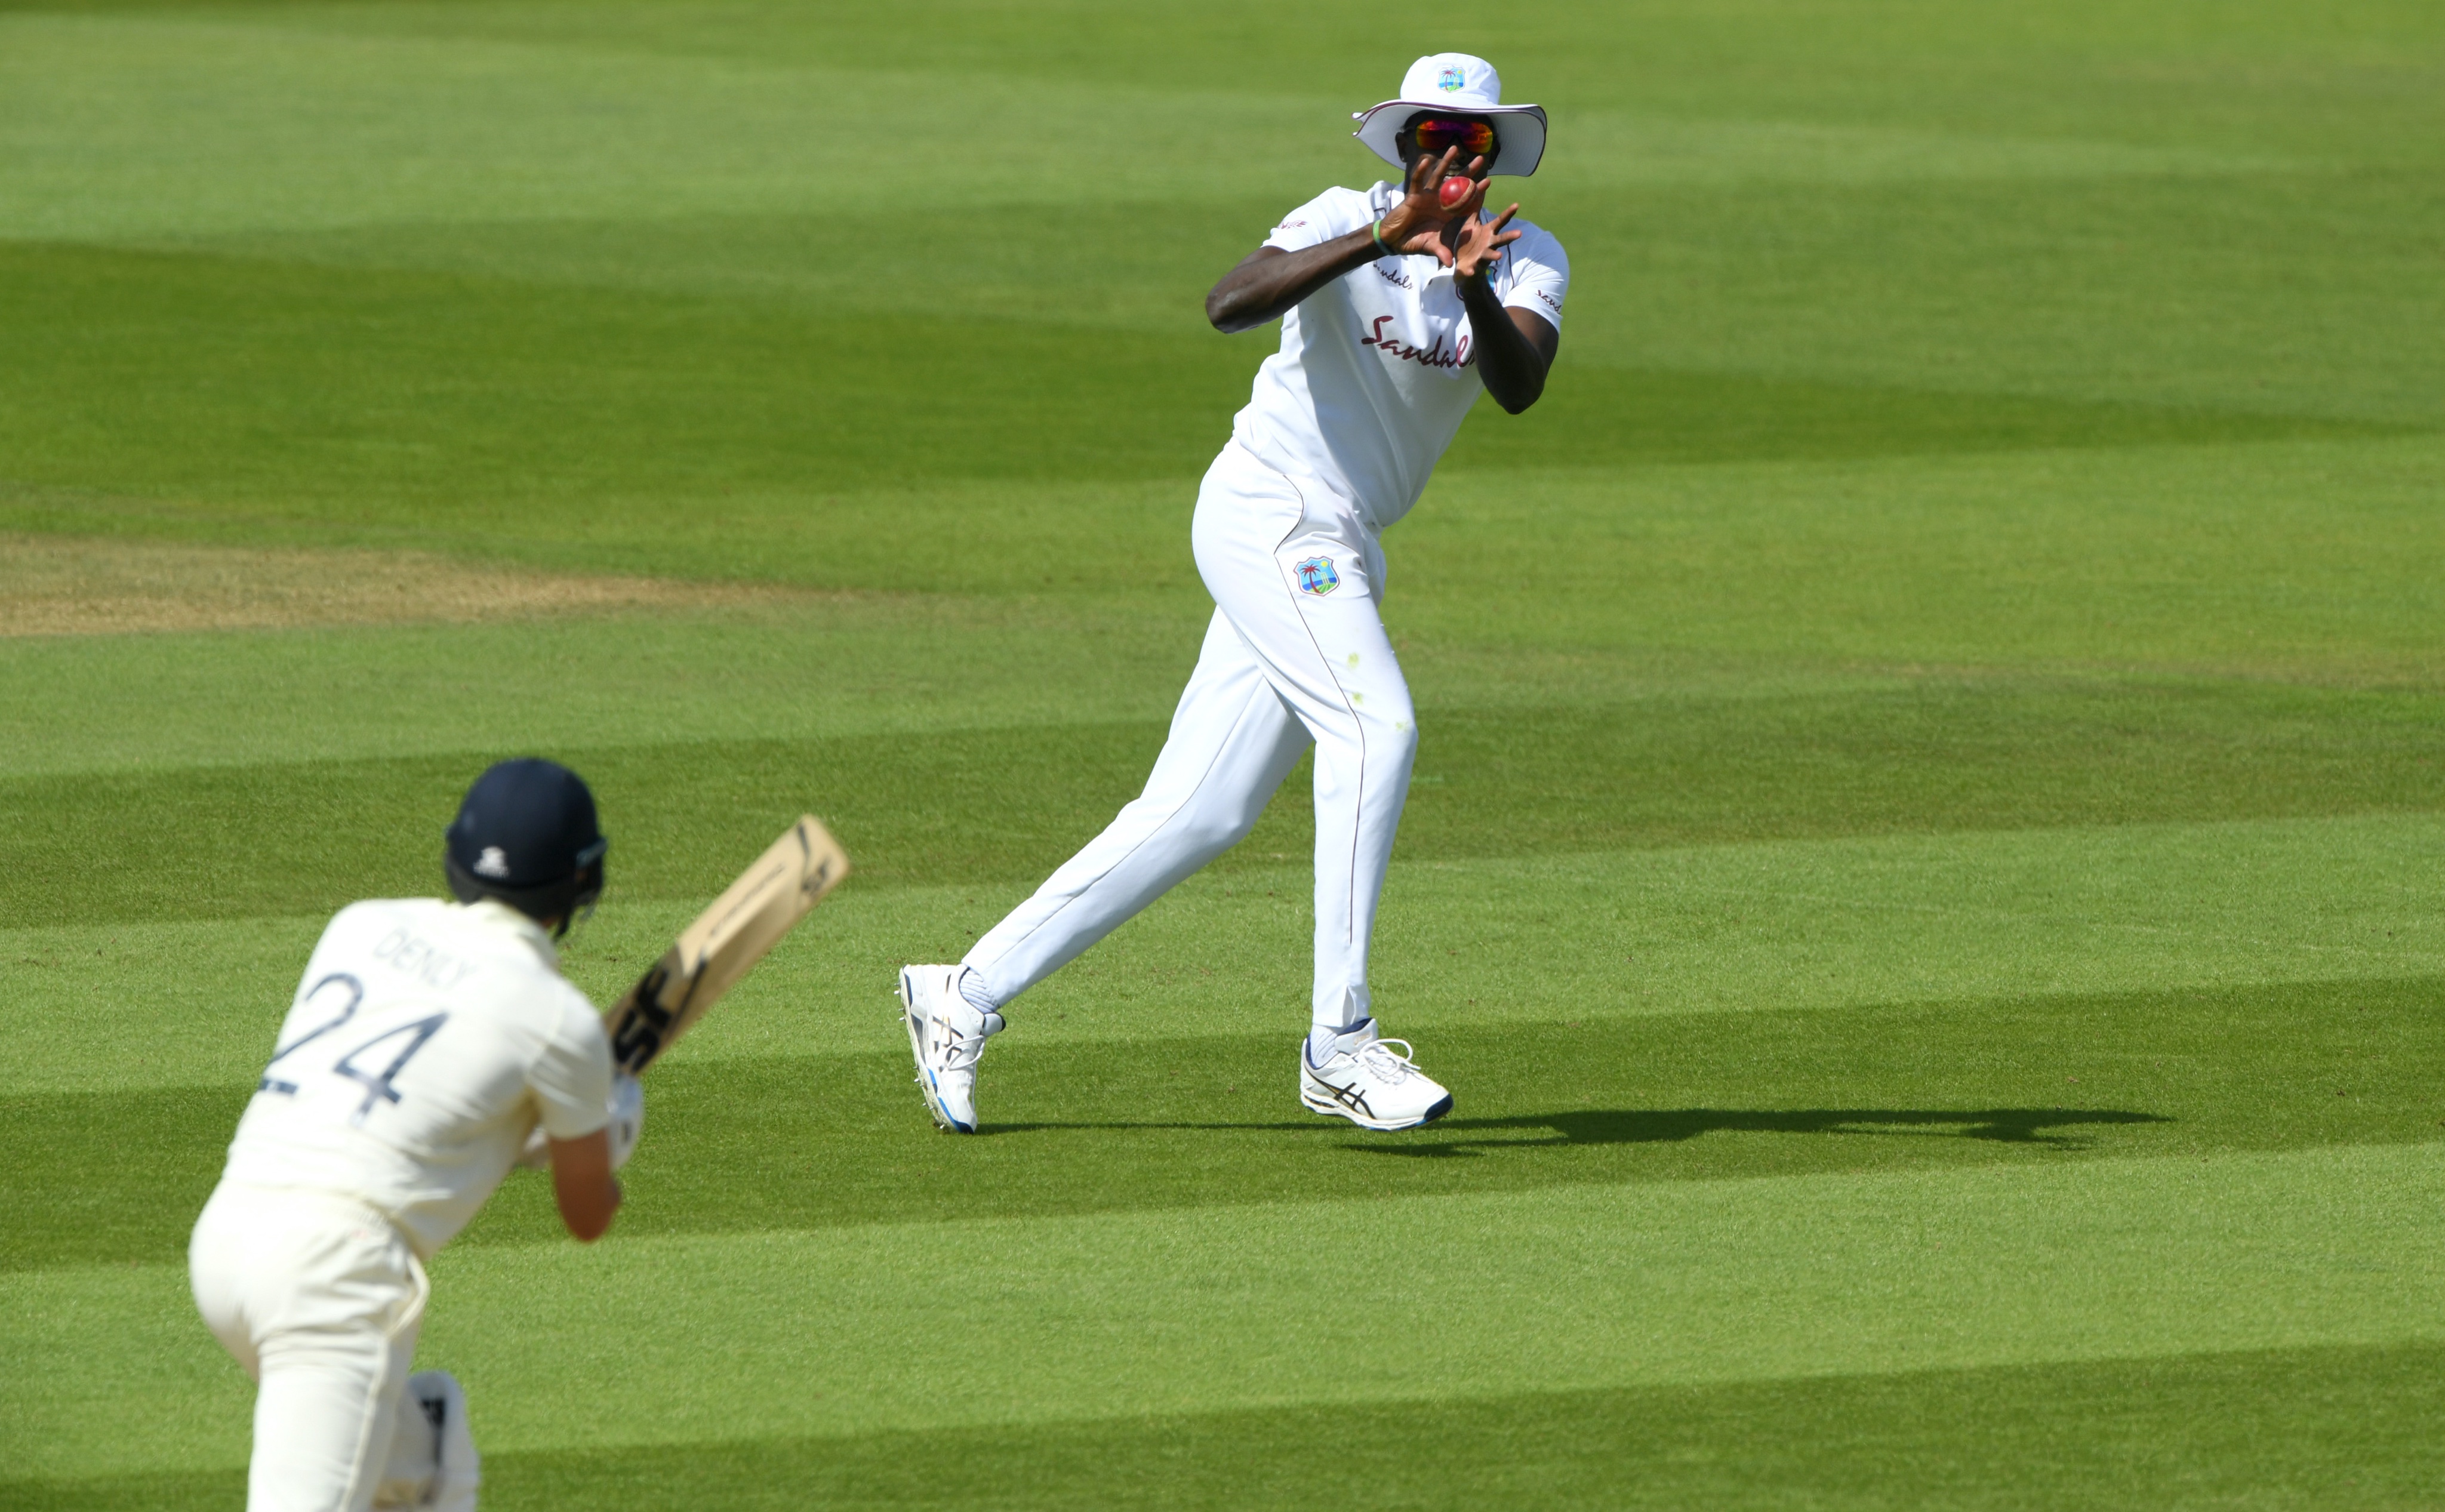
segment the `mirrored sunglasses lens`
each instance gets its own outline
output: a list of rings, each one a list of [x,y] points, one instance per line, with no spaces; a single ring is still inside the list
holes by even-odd
[[[1428,121],[1418,126],[1417,139],[1423,149],[1438,154],[1454,147],[1470,156],[1484,156],[1493,148],[1494,131],[1487,123],[1469,121]]]

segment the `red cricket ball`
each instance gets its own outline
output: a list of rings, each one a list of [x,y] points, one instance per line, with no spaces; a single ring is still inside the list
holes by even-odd
[[[1446,210],[1456,208],[1472,193],[1476,186],[1472,180],[1465,176],[1454,175],[1444,179],[1439,190],[1440,202]]]

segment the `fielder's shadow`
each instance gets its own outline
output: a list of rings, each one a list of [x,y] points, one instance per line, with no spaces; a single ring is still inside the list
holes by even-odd
[[[1498,1118],[1447,1118],[1392,1142],[1353,1144],[1351,1148],[1379,1154],[1415,1158],[1468,1157],[1498,1151],[1577,1146],[1677,1143],[1718,1131],[1846,1136],[1949,1138],[2079,1149],[2093,1142],[2075,1130],[2086,1127],[2163,1123],[2173,1120],[2149,1112],[2106,1109],[1879,1109],[1729,1110],[1698,1108],[1675,1110],[1589,1110]]]
[[[1801,1135],[1947,1138],[2080,1149],[2094,1142],[2078,1129],[2173,1122],[2161,1114],[2113,1109],[1879,1109],[1731,1110],[1696,1108],[1674,1110],[1586,1110],[1487,1118],[1446,1118],[1423,1129],[1353,1140],[1344,1148],[1374,1154],[1411,1158],[1476,1157],[1505,1150],[1537,1150],[1570,1147],[1678,1143],[1719,1131]],[[1179,1130],[1352,1134],[1353,1130],[1320,1119],[1304,1122],[1259,1121],[1238,1122],[1037,1122],[986,1125],[980,1131],[989,1134],[1054,1130]]]

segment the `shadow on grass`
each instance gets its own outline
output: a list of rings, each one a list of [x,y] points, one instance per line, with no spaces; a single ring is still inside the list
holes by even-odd
[[[2113,1109],[1887,1109],[1705,1110],[1588,1110],[1492,1118],[1447,1118],[1420,1129],[1348,1145],[1354,1150],[1415,1158],[1475,1156],[1497,1150],[1684,1142],[1717,1131],[1950,1138],[2079,1148],[2091,1143],[2084,1136],[2057,1129],[2173,1122],[2161,1114]],[[1226,1122],[1040,1122],[987,1125],[981,1132],[999,1134],[1064,1130],[1161,1130],[1343,1132],[1321,1120]]]
[[[1719,1131],[1822,1135],[1852,1135],[1951,1138],[2078,1148],[2091,1142],[2080,1134],[2054,1132],[2082,1127],[2172,1122],[2161,1115],[2125,1110],[2025,1109],[1596,1110],[1479,1119],[1446,1119],[1419,1132],[1439,1138],[1351,1146],[1375,1153],[1421,1158],[1479,1155],[1498,1149],[1680,1142]],[[1520,1137],[1542,1130],[1545,1137]]]

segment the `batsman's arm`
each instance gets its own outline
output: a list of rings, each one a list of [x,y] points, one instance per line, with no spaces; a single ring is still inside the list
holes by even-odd
[[[623,1200],[623,1191],[613,1175],[609,1130],[601,1129],[570,1140],[549,1140],[551,1168],[556,1206],[569,1233],[582,1241],[590,1242],[607,1232]]]
[[[578,990],[563,981],[559,987],[560,1025],[545,1042],[527,1076],[537,1120],[521,1164],[549,1164],[556,1205],[569,1231],[580,1241],[592,1241],[607,1229],[623,1199],[614,1173],[642,1126],[642,1095],[633,1080],[616,1074],[601,1018]]]

